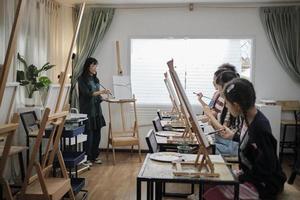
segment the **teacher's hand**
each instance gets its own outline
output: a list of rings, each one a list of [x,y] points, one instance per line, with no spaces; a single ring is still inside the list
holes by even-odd
[[[108,89],[107,89],[102,92],[105,94],[111,94],[111,91]]]

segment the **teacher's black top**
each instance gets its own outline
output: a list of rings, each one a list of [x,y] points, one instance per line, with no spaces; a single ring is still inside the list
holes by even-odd
[[[100,104],[102,101],[102,97],[100,96],[92,96],[93,92],[99,91],[100,87],[99,80],[96,76],[80,76],[78,80],[79,92],[79,99],[80,113],[83,113],[88,115],[88,119],[85,127],[91,130],[98,130],[105,126],[106,125],[105,120],[102,113],[102,109]]]

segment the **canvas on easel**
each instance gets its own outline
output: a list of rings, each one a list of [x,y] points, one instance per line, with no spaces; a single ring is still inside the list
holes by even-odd
[[[192,132],[192,127],[188,119],[189,119],[189,114],[184,105],[183,100],[177,88],[171,76],[172,81],[171,82],[167,75],[165,72],[165,77],[167,80],[171,90],[173,90],[171,92],[174,98],[175,102],[177,102],[176,105],[178,105],[178,109],[180,114],[179,117],[179,121],[184,123],[185,130],[184,131],[183,137],[185,142],[187,142],[188,139],[188,143],[193,144],[194,144],[198,143]],[[168,141],[168,142],[172,143],[176,142],[174,143],[183,142],[181,141],[173,140],[173,138],[169,140]]]
[[[199,125],[196,116],[193,111],[190,103],[183,88],[173,64],[173,60],[169,60],[167,64],[169,68],[169,72],[178,95],[181,105],[183,109],[182,109],[190,124],[194,134],[199,144],[199,148],[197,156],[194,163],[190,163],[186,162],[176,162],[175,167],[174,175],[179,176],[191,175],[192,176],[202,176],[217,177],[220,175],[217,173],[215,173],[214,166],[209,156],[208,152],[206,148],[209,147],[209,143],[205,135]],[[183,166],[184,164],[191,165],[191,164],[198,170],[195,172],[188,172],[184,171]],[[205,172],[202,172],[203,168],[205,168]]]
[[[183,140],[177,139],[173,137],[168,138],[167,142],[170,143],[174,143],[187,142],[186,139],[190,136],[192,136],[190,126],[187,119],[188,119],[184,112],[181,110],[183,109],[181,106],[180,101],[177,95],[177,90],[175,94],[174,88],[170,80],[169,80],[167,72],[165,73],[164,74],[165,78],[164,81],[166,85],[167,89],[169,93],[170,98],[173,104],[173,108],[178,114],[178,120],[175,122],[181,122],[183,123],[185,128],[181,137],[183,137]],[[193,137],[190,137],[191,140],[187,141],[190,143],[194,143],[195,142]]]
[[[122,76],[116,75],[118,76],[113,76],[113,83],[114,95],[116,99],[131,99],[132,97],[131,85],[130,81],[130,77],[128,76]]]

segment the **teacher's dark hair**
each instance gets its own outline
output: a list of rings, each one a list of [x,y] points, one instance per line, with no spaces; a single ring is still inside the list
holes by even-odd
[[[88,57],[85,62],[84,66],[83,67],[83,71],[81,75],[84,79],[88,78],[90,76],[89,72],[89,68],[91,64],[97,65],[98,63],[97,59],[96,59],[92,57]],[[97,75],[95,74],[92,76],[94,77],[96,82],[99,83],[99,79],[95,76]]]

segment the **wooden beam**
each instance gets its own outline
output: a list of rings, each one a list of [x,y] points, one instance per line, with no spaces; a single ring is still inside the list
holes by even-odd
[[[65,68],[65,69],[60,77],[60,85],[61,85],[60,89],[57,104],[56,102],[55,112],[58,112],[59,106],[61,102],[62,95],[64,90],[64,83],[65,85],[67,71],[68,71],[71,58],[75,44],[75,43],[77,39],[80,26],[82,19],[82,18],[86,3],[85,2],[81,4],[78,21],[76,27],[76,28],[72,41],[68,56],[67,61]]]
[[[17,38],[20,27],[21,21],[23,18],[24,9],[25,5],[24,0],[19,0],[15,15],[14,22],[11,32],[9,41],[3,66],[0,76],[0,107],[2,102],[7,79],[9,73],[9,69],[13,58],[15,53],[16,48]]]

